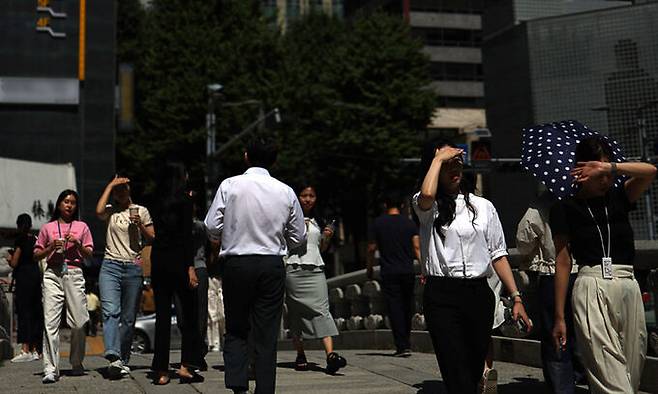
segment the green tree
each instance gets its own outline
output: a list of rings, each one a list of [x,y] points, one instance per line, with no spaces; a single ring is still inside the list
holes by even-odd
[[[402,158],[419,156],[420,131],[425,129],[436,103],[435,94],[427,88],[430,82],[428,72],[429,60],[421,53],[422,44],[411,38],[409,28],[401,18],[379,13],[357,19],[353,25],[322,15],[312,15],[294,24],[282,39],[283,60],[278,101],[286,114],[293,118],[282,138],[283,149],[278,167],[284,178],[295,183],[305,179],[315,182],[323,199],[327,200],[340,211],[357,246],[365,233],[368,215],[373,212],[378,195],[385,190],[395,190],[406,193],[411,192],[417,173],[400,162]]]
[[[313,14],[292,24],[284,35],[279,34],[274,21],[263,18],[258,1],[154,0],[146,11],[134,5],[137,0],[121,0],[119,10],[128,16],[119,33],[119,56],[135,64],[137,125],[133,133],[120,134],[118,145],[118,164],[134,179],[147,183],[160,162],[177,158],[189,166],[196,189],[200,188],[205,170],[205,118],[207,106],[206,84],[218,82],[225,85],[223,104],[258,99],[265,110],[278,106],[284,115],[284,124],[264,131],[276,134],[282,149],[272,174],[292,185],[311,180],[317,187],[322,201],[343,218],[356,245],[362,245],[368,216],[380,191],[392,189],[410,193],[417,173],[400,163],[401,158],[418,156],[420,136],[428,123],[436,102],[435,94],[429,89],[428,58],[421,53],[422,44],[411,37],[409,27],[401,18],[380,13],[359,18],[351,23],[323,15]],[[227,106],[220,103],[217,110],[217,140],[220,145],[258,117],[258,108],[253,106]],[[222,169],[221,178],[242,172],[242,144],[236,144],[215,159]]]
[[[129,175],[148,184],[159,163],[166,160],[180,160],[187,165],[195,188],[201,188],[205,167],[206,117],[208,96],[206,90],[207,84],[217,82],[225,85],[224,93],[228,101],[239,101],[256,97],[268,97],[269,81],[277,66],[277,32],[261,17],[258,1],[160,0],[154,0],[143,15],[142,28],[134,32],[129,25],[120,31],[119,38],[126,38],[120,45],[127,53],[135,56],[137,101],[137,123],[135,132],[119,135],[119,166],[125,166]],[[239,108],[220,115],[231,115],[217,122],[218,141],[225,140],[256,111],[252,108]],[[135,15],[133,8],[125,6],[128,15]]]

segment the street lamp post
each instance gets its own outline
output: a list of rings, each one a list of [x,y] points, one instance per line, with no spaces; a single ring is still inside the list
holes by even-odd
[[[636,113],[636,117],[640,142],[641,156],[641,161],[647,161],[649,156],[646,144],[647,139],[645,110],[646,110],[658,104],[658,100],[654,100],[645,103],[637,108]],[[649,188],[645,194],[645,201],[647,212],[647,219],[649,222],[649,239],[651,240],[655,239],[655,226],[656,224],[654,216],[651,194],[651,188]]]
[[[221,91],[223,90],[223,86],[217,83],[207,84],[208,101],[208,105],[206,117],[207,142],[206,145],[206,169],[204,177],[204,181],[206,190],[206,203],[208,207],[211,202],[213,191],[210,187],[210,170],[212,165],[211,158],[215,152],[216,142],[216,125],[215,104],[215,100],[221,97]]]
[[[273,117],[277,123],[281,123],[281,117],[279,109],[275,108],[268,112],[264,113],[262,100],[247,100],[236,102],[222,103],[221,108],[232,107],[236,107],[248,105],[259,105],[259,115],[257,119],[248,125],[240,132],[218,147],[216,139],[216,117],[215,112],[216,106],[216,99],[220,97],[223,86],[219,84],[211,84],[207,86],[208,96],[208,112],[206,116],[207,139],[205,183],[206,187],[206,204],[210,207],[214,193],[211,182],[215,175],[213,169],[213,160],[240,139],[249,134],[257,127],[263,125],[268,118]]]

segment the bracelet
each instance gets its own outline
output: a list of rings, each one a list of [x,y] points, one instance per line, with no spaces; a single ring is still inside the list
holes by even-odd
[[[521,293],[517,290],[518,291],[513,291],[515,292],[510,293],[509,297],[513,299],[514,298],[518,296],[519,297],[521,297]]]
[[[617,163],[615,162],[610,162],[611,166],[611,175],[614,177],[616,177],[617,173]]]

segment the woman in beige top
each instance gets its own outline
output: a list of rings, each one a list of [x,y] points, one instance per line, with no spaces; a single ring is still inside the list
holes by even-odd
[[[130,357],[136,314],[142,286],[141,247],[141,239],[152,240],[155,234],[149,211],[144,207],[133,203],[130,194],[129,179],[116,175],[107,186],[97,204],[96,213],[99,219],[104,220],[107,224],[105,253],[99,276],[99,285],[101,300],[103,321],[104,355],[110,364],[108,370],[110,377],[115,378],[127,375],[130,371],[127,365]],[[109,196],[113,196],[114,204],[108,205]]]

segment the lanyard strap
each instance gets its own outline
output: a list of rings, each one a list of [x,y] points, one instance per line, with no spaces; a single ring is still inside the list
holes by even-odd
[[[600,236],[601,245],[602,247],[603,257],[608,258],[610,257],[611,238],[610,231],[610,225],[609,221],[607,205],[604,205],[606,221],[607,229],[608,246],[607,251],[607,256],[606,251],[603,240],[601,228],[596,220],[590,207],[587,202],[587,208],[596,226]]]
[[[61,227],[60,229],[60,224],[59,220],[57,220],[57,224],[59,236],[60,240],[62,238]],[[70,233],[73,221],[70,223],[69,224],[68,233]],[[64,246],[64,248],[65,250],[68,242],[68,240],[66,240]]]

